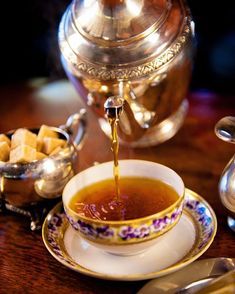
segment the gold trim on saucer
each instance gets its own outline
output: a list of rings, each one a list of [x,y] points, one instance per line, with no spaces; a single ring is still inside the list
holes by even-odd
[[[70,257],[65,248],[64,241],[64,234],[68,227],[68,222],[63,211],[62,203],[57,204],[49,213],[44,222],[42,230],[42,235],[43,241],[47,249],[52,255],[54,258],[67,267],[78,272],[90,276],[110,280],[120,280],[131,281],[149,279],[160,277],[180,269],[191,263],[202,255],[209,247],[213,241],[217,230],[217,220],[214,211],[206,200],[194,192],[186,188],[186,198],[184,212],[191,220],[195,227],[196,233],[196,239],[190,251],[180,260],[174,264],[162,270],[145,274],[137,274],[119,275],[105,274],[89,270],[81,266]],[[197,218],[199,215],[199,210],[203,217]]]

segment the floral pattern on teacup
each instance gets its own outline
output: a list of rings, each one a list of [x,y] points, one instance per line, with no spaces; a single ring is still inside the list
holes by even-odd
[[[207,248],[213,240],[216,229],[216,219],[214,214],[209,205],[202,198],[199,202],[196,195],[194,197],[194,193],[189,190],[187,197],[184,203],[184,211],[188,211],[191,221],[195,221],[195,224],[198,230],[197,238],[193,247],[193,249],[185,259],[188,263],[189,258],[194,258],[200,256]],[[53,209],[53,210],[48,216],[45,221],[45,225],[43,228],[44,243],[46,243],[49,250],[58,260],[72,268],[76,270],[77,268],[77,264],[67,253],[64,249],[64,242],[63,238],[64,234],[67,229],[68,222],[63,209],[62,205],[60,205]],[[172,218],[177,217],[172,214]]]
[[[98,226],[100,227],[95,227],[90,224],[80,220],[76,221],[70,216],[67,213],[66,215],[70,223],[74,229],[78,231],[87,236],[89,236],[93,238],[94,239],[98,238],[105,239],[110,239],[112,238],[114,234],[113,230],[110,229],[108,225]]]
[[[117,227],[112,227],[108,225],[98,225],[96,226],[87,222],[73,219],[70,215],[66,214],[69,221],[73,228],[78,231],[85,236],[90,239],[110,240],[125,241],[146,238],[151,235],[160,233],[167,231],[168,227],[176,223],[180,216],[182,212],[182,204],[180,207],[176,208],[172,213],[161,218],[157,218],[152,220],[149,220],[139,225],[134,224],[132,225]]]
[[[179,208],[174,211],[170,217],[168,216],[163,217],[165,218],[155,219],[153,220],[151,228],[153,232],[158,232],[163,230],[169,225],[174,223],[181,214],[182,212],[182,207],[180,206]]]
[[[122,226],[118,234],[119,236],[122,240],[126,240],[136,238],[143,238],[147,236],[149,236],[150,232],[150,227],[146,225],[143,225],[136,228],[131,227],[133,226]]]

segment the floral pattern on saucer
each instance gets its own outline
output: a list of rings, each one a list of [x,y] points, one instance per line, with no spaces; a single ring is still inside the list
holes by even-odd
[[[67,226],[67,220],[61,204],[60,205],[60,211],[57,212],[53,214],[49,221],[47,226],[48,232],[48,236],[47,240],[54,253],[62,260],[66,262],[68,264],[72,266],[76,266],[76,263],[69,258],[64,254],[64,251],[61,244],[60,245],[61,235],[61,229],[62,231],[65,226]]]
[[[197,249],[197,253],[198,252],[206,245],[213,234],[214,230],[213,224],[213,220],[209,211],[205,204],[197,200],[193,200],[189,198],[188,200],[187,198],[184,204],[184,208],[187,210],[190,210],[191,212],[195,217],[197,221],[201,224],[200,229],[201,229],[200,233],[201,237],[201,241]]]
[[[209,204],[201,197],[189,189],[186,189],[186,196],[183,213],[187,213],[189,218],[191,218],[198,232],[198,235],[192,248],[187,255],[175,265],[164,270],[167,274],[190,263],[198,258],[206,251],[213,241],[217,228],[217,222],[215,214]],[[62,203],[58,203],[51,211],[46,218],[43,225],[42,234],[44,243],[49,252],[61,263],[70,268],[81,273],[96,277],[101,277],[99,273],[92,272],[82,267],[71,258],[66,251],[64,245],[63,236],[69,225],[68,220],[63,210]],[[162,276],[162,272],[156,272],[149,275],[145,275],[144,279]],[[149,227],[145,226],[139,228],[139,234],[148,234]],[[123,232],[123,238],[133,233],[130,228],[127,227],[125,232]],[[127,278],[124,280],[138,280],[144,277],[133,277]],[[120,277],[108,277],[109,279],[116,280],[120,280]],[[98,233],[105,234],[106,228],[104,230]],[[161,224],[157,224],[157,229]]]

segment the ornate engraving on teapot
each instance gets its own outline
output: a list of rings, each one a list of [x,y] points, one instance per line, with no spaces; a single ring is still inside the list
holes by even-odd
[[[106,68],[100,68],[100,66],[96,66],[88,62],[85,62],[77,56],[74,53],[67,43],[65,41],[65,36],[63,32],[62,28],[60,28],[59,39],[61,46],[61,50],[64,55],[77,71],[79,71],[93,78],[105,81],[112,80],[130,80],[142,77],[142,76],[150,74],[154,72],[167,63],[174,59],[177,54],[181,51],[183,46],[187,42],[190,37],[192,33],[191,28],[191,19],[189,18],[183,29],[182,35],[180,35],[172,45],[168,49],[155,59],[150,62],[134,67],[126,68],[128,69],[114,69],[110,70]]]
[[[61,21],[59,31],[59,43],[61,51],[61,60],[67,75],[89,107],[97,114],[101,128],[108,136],[110,131],[105,116],[104,103],[111,96],[122,96],[125,100],[123,114],[120,118],[121,126],[118,132],[121,143],[136,147],[143,147],[157,144],[165,141],[173,136],[181,126],[187,112],[187,103],[186,96],[191,78],[193,49],[194,25],[188,8],[183,0],[98,0],[82,1],[74,0],[65,12]]]

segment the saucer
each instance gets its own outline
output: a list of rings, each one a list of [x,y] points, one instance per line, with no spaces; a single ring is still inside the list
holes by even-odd
[[[160,277],[180,269],[194,261],[199,257],[208,249],[212,242],[216,233],[217,227],[217,222],[215,214],[211,207],[201,196],[186,188],[185,202],[182,216],[176,226],[160,238],[158,242],[147,250],[137,255],[126,256],[114,255],[103,251],[89,244],[78,235],[70,226],[64,213],[62,203],[57,204],[49,213],[44,222],[42,230],[42,235],[45,246],[55,259],[67,267],[78,272],[94,277],[104,279],[129,281],[149,279]]]

